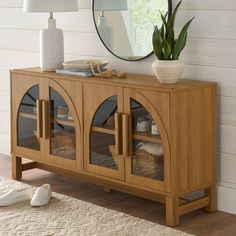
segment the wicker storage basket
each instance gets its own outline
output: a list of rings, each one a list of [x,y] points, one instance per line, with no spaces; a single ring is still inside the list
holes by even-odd
[[[134,153],[133,160],[133,169],[134,173],[138,174],[155,178],[157,177],[161,179],[164,177],[159,175],[163,175],[164,160],[163,156],[159,156],[153,155],[143,150],[138,150]],[[113,145],[109,145],[109,149],[116,164],[117,166],[118,164],[118,157],[119,156],[115,155],[115,146]]]
[[[75,153],[75,135],[71,134],[62,133],[57,133],[52,139],[51,146],[52,154],[60,156],[64,156],[68,158],[72,158],[73,160]]]

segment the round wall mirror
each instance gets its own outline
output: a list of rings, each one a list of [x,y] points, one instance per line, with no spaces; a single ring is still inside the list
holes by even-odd
[[[93,0],[93,12],[94,22],[99,36],[104,45],[112,54],[121,59],[129,61],[135,61],[143,59],[152,54],[153,50],[152,43],[152,36],[155,25],[161,26],[162,24],[160,12],[164,15],[168,12],[172,12],[172,5],[171,0]]]

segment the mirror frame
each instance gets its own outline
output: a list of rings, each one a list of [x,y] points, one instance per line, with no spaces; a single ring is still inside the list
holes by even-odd
[[[126,59],[121,57],[117,55],[108,48],[105,44],[100,34],[96,23],[94,7],[95,3],[96,0],[93,0],[92,5],[92,11],[93,19],[96,30],[97,33],[100,39],[100,40],[106,49],[114,56],[122,60],[130,62],[140,61],[145,59],[152,55],[154,53],[153,51],[147,55],[141,58],[132,60]],[[172,0],[168,0],[168,14],[169,12],[168,18],[170,15],[171,12],[172,14]]]

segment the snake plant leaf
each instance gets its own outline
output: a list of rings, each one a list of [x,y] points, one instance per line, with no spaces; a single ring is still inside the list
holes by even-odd
[[[163,23],[160,30],[160,32],[163,39],[165,36],[165,28]],[[167,12],[164,17],[165,17],[166,20],[168,13],[169,12]]]
[[[162,38],[159,30],[157,26],[156,26],[153,33],[153,48],[154,52],[158,59],[161,59],[159,60],[163,59],[162,43]]]
[[[169,34],[168,25],[167,24],[166,17],[162,15],[161,11],[160,13],[163,24],[164,28],[165,26],[166,32],[165,38],[167,38]],[[164,38],[164,37],[163,36],[163,38]]]
[[[187,31],[190,25],[194,18],[193,18],[185,24],[181,31],[175,44],[175,55],[173,55],[174,60],[175,59],[179,59],[178,58],[180,54],[184,48],[186,44],[187,36]]]
[[[172,15],[170,17],[167,24],[168,28],[169,31],[174,28],[174,25],[177,13],[180,6],[182,2],[182,0],[177,4],[177,5],[174,10]]]
[[[174,42],[174,31],[172,28],[171,31],[170,31],[168,36],[167,41],[172,49]]]
[[[164,38],[165,36],[165,31],[164,24],[162,24],[160,31],[161,37]]]
[[[164,39],[163,42],[164,56],[164,60],[170,60],[171,54],[171,47],[169,43],[168,44],[167,40]]]

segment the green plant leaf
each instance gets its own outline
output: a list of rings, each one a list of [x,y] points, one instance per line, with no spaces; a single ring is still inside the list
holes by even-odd
[[[160,31],[161,37],[164,38],[165,37],[165,33],[164,24],[162,24]]]
[[[162,38],[159,30],[157,26],[156,26],[153,33],[153,48],[154,52],[158,59],[161,59],[159,60],[163,59],[162,43]]]
[[[182,0],[177,4],[177,5],[174,10],[172,14],[168,20],[167,26],[168,24],[168,29],[169,31],[174,28],[175,19],[179,8],[182,2]]]
[[[174,59],[178,59],[178,58],[180,54],[184,48],[186,44],[187,38],[187,31],[190,25],[194,18],[193,18],[185,24],[180,33],[176,42],[175,43],[175,47],[174,51],[175,51]]]
[[[169,34],[169,32],[167,22],[165,16],[162,15],[160,11],[161,18],[166,32],[164,33],[166,33],[165,36],[165,37],[162,38],[167,38]]]
[[[163,23],[160,30],[161,36],[163,39],[165,36],[165,27]],[[165,20],[168,14],[168,12],[167,12],[164,17],[165,17]]]
[[[169,33],[167,40],[167,41],[172,49],[174,42],[175,39],[174,38],[174,30],[172,29]]]
[[[164,56],[164,60],[170,60],[171,54],[171,47],[169,43],[164,39],[163,42]]]

